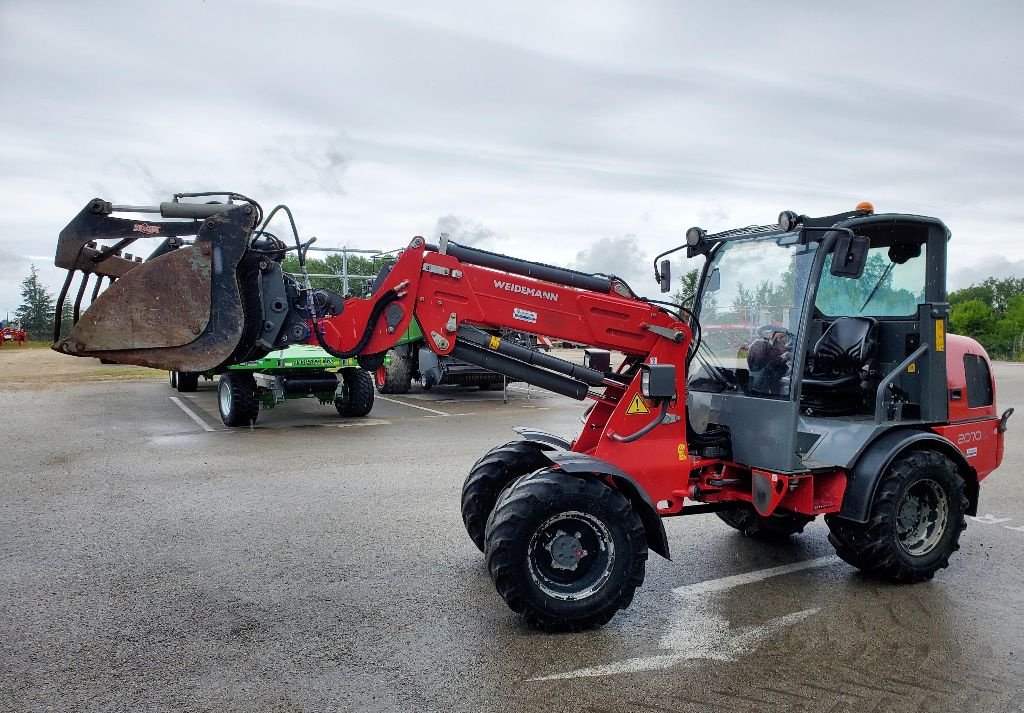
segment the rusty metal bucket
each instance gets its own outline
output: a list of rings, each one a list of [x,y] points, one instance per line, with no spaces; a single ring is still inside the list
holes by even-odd
[[[53,349],[71,355],[103,358],[110,361],[176,371],[202,372],[248,357],[237,352],[251,350],[251,334],[260,327],[258,271],[251,263],[260,259],[249,253],[248,242],[262,211],[255,202],[201,204],[174,201],[155,207],[119,206],[95,198],[60,233],[54,264],[69,271],[58,299]],[[61,339],[61,317],[75,278],[81,275],[72,310],[74,325],[67,337]],[[139,239],[162,239],[158,246],[146,260],[123,252]],[[112,216],[117,213],[158,213],[169,221],[146,221]],[[82,313],[82,304],[92,278],[91,302]],[[186,236],[195,236],[190,245]]]

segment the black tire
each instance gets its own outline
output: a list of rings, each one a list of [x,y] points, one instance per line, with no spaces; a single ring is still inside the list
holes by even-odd
[[[223,423],[230,427],[249,426],[256,423],[259,412],[260,404],[255,379],[251,373],[238,371],[227,371],[220,376],[218,387],[218,409]]]
[[[348,398],[344,400],[335,400],[335,406],[339,415],[345,417],[362,417],[367,415],[372,409],[374,401],[374,380],[370,373],[362,369],[348,368],[340,371],[345,384]]]
[[[767,517],[760,515],[750,504],[744,504],[734,509],[716,513],[721,520],[747,537],[761,540],[778,541],[787,539],[792,535],[801,533],[814,517],[795,513],[775,513]]]
[[[843,560],[870,575],[896,583],[911,583],[931,579],[937,570],[947,567],[951,555],[959,549],[959,536],[966,526],[965,515],[969,504],[964,480],[960,477],[956,465],[947,457],[934,451],[915,451],[900,456],[891,464],[879,483],[871,507],[871,513],[867,523],[857,523],[831,514],[824,519],[830,530],[829,541]]]
[[[185,393],[197,392],[200,374],[195,372],[176,372],[175,381],[175,387],[178,392]]]
[[[410,391],[412,380],[413,364],[410,358],[399,354],[394,350],[390,350],[390,364],[379,366],[374,373],[374,384],[377,391],[382,394],[403,394]]]
[[[169,371],[169,383],[172,389],[177,389],[177,372],[173,371]]]
[[[426,373],[422,373],[420,377],[420,385],[424,391],[428,391],[432,389],[435,384],[434,377],[430,374]]]
[[[468,534],[479,549],[483,552],[487,521],[501,493],[518,477],[550,465],[539,444],[520,440],[492,449],[476,462],[465,479],[462,490],[461,505],[462,516]]]
[[[606,624],[618,610],[628,607],[636,589],[644,581],[647,545],[643,523],[627,499],[598,478],[570,475],[545,469],[522,477],[500,499],[491,516],[485,537],[487,566],[497,590],[512,610],[523,615],[530,625],[549,632],[582,630]]]

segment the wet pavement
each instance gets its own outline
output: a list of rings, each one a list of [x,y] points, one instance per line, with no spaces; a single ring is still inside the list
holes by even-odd
[[[524,423],[571,436],[579,426],[580,403],[541,392],[513,389],[507,405],[498,393],[458,389],[380,398],[366,419],[343,419],[310,399],[261,413],[257,429],[227,430],[219,422],[212,383],[187,396],[154,382],[86,383],[59,390],[0,391],[6,450],[0,493],[0,710],[389,711],[985,711],[1024,711],[1024,427],[1012,420],[1003,466],[982,486],[980,517],[970,521],[950,567],[924,585],[892,586],[866,579],[835,559],[820,521],[786,545],[745,540],[711,515],[666,521],[674,562],[653,556],[633,604],[599,631],[551,636],[529,630],[495,593],[479,553],[464,532],[457,501],[466,469],[488,448],[515,437],[510,427]],[[1000,407],[1024,406],[1024,365],[997,365]]]

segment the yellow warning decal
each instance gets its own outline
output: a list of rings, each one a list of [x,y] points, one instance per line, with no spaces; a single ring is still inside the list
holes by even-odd
[[[935,322],[936,328],[935,348],[937,352],[943,352],[945,347],[944,321],[940,319]]]
[[[916,363],[911,363],[908,367],[907,369],[908,373],[916,373],[917,370]]]
[[[631,415],[642,414],[648,414],[650,411],[646,404],[640,395],[636,393],[626,412],[626,413]]]
[[[677,447],[677,453],[679,461],[685,461],[688,455],[687,451],[687,447],[685,443],[679,443]]]
[[[501,342],[501,338],[496,336],[490,336],[489,348],[492,350],[497,350]]]

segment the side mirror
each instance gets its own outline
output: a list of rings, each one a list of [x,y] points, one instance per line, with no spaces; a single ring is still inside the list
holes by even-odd
[[[719,268],[714,268],[708,277],[706,286],[704,287],[705,292],[717,292],[721,287],[721,276]]]
[[[866,263],[870,240],[866,237],[843,233],[836,242],[831,264],[830,273],[834,276],[858,279],[862,276]]]
[[[671,264],[669,259],[664,259],[660,264],[659,273],[660,289],[661,293],[668,293],[671,289]]]

